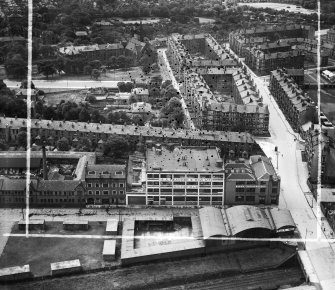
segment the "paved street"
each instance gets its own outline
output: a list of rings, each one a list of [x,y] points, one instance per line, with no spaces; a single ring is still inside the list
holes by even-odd
[[[334,252],[335,246],[332,232],[326,220],[321,221],[321,216],[315,202],[313,210],[310,205],[310,191],[306,183],[308,176],[308,172],[301,158],[301,138],[292,129],[275,101],[271,95],[267,86],[268,81],[268,77],[258,77],[248,68],[256,86],[263,98],[263,103],[268,104],[270,115],[270,121],[269,125],[271,138],[255,138],[267,156],[272,158],[275,167],[278,159],[278,172],[281,178],[281,195],[279,207],[290,209],[294,220],[300,233],[302,239],[306,239],[305,244],[308,256],[318,279],[324,283],[323,289],[335,289],[328,286],[326,280],[335,279],[335,265]],[[278,146],[279,154],[277,155],[275,151],[275,146]],[[236,56],[235,52],[231,51],[232,54]],[[328,265],[324,267],[320,267],[320,265]],[[307,195],[309,199],[305,199]]]
[[[166,54],[166,49],[158,49],[158,53],[159,57],[163,60],[162,63],[165,68],[162,70],[169,74],[169,78],[172,82],[172,84],[174,87],[179,93],[181,97],[181,100],[182,106],[186,120],[187,129],[189,129],[194,130],[195,128],[194,124],[192,120],[188,111],[187,106],[185,102],[184,98],[180,91],[179,85],[174,76],[171,68],[168,61]]]

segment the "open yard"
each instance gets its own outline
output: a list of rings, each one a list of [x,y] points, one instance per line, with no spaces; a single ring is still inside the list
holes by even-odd
[[[35,276],[41,276],[50,274],[50,263],[75,259],[79,259],[82,265],[84,270],[94,269],[104,267],[105,264],[103,260],[102,254],[104,238],[93,238],[93,235],[105,235],[106,222],[90,222],[89,230],[67,231],[63,230],[62,222],[46,222],[46,231],[30,231],[31,235],[36,233],[65,235],[63,237],[22,237],[10,236],[0,258],[0,268],[29,264],[32,272]],[[92,238],[71,238],[71,235],[92,235]],[[16,223],[12,230],[12,234],[19,233],[21,234],[25,232],[19,230]]]

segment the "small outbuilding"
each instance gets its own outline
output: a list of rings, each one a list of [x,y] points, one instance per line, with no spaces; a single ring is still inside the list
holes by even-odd
[[[75,221],[71,220],[73,221],[64,221],[63,224],[63,229],[66,230],[88,230],[89,226],[89,225],[87,220],[81,221]]]
[[[53,263],[50,264],[51,268],[51,275],[53,276],[60,275],[64,275],[72,273],[77,273],[83,270],[79,259],[75,259],[77,260],[72,260],[59,262]]]
[[[106,261],[111,261],[115,260],[116,245],[116,241],[114,240],[106,240],[104,241],[103,254],[103,259]]]
[[[29,219],[27,223],[26,224],[26,220],[20,220],[18,223],[19,230],[24,230],[26,229],[26,225],[28,225],[28,229],[31,230],[45,230],[45,220],[39,219]]]
[[[19,266],[4,268],[0,269],[0,281],[4,282],[7,281],[17,280],[26,279],[32,277],[32,273],[30,271],[30,267],[29,265],[25,265],[23,266]]]
[[[118,233],[118,220],[116,219],[109,219],[107,220],[106,229],[106,234],[111,235],[117,235]]]

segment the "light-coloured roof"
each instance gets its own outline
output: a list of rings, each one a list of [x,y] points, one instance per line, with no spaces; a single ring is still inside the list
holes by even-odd
[[[63,225],[88,225],[88,220],[68,220],[70,221],[65,221],[64,220]]]
[[[118,220],[116,219],[108,219],[107,222],[106,227],[106,231],[109,232],[116,232],[118,228]]]
[[[126,166],[124,165],[119,165],[113,164],[115,165],[109,164],[99,164],[95,165],[88,165],[87,167],[86,178],[125,178],[125,174]]]
[[[293,227],[295,228],[296,226],[291,215],[290,211],[286,209],[272,208],[274,209],[270,209],[270,212],[274,223],[276,228],[276,230],[283,229],[281,228]]]
[[[227,231],[224,222],[222,214],[220,209],[213,207],[204,207],[199,210],[199,212],[201,224],[203,235],[203,237],[205,240],[215,236],[227,236]]]
[[[27,265],[11,267],[4,268],[0,269],[0,277],[10,276],[11,275],[15,275],[23,273],[29,273],[30,271],[30,267],[28,263]]]
[[[115,255],[116,247],[116,240],[105,240],[104,242],[103,251],[103,255],[113,255],[113,256]]]
[[[250,156],[250,163],[255,175],[257,179],[263,179],[268,180],[271,175],[273,179],[279,178],[278,177],[274,168],[271,162],[267,157],[259,155],[252,155],[254,156]]]
[[[53,271],[63,269],[67,269],[72,268],[81,267],[81,264],[79,259],[77,259],[73,260],[65,261],[53,263],[50,264],[52,272]]]
[[[29,225],[43,225],[45,222],[45,220],[43,219],[29,219],[28,222]],[[24,224],[24,225],[26,224],[26,220],[21,220],[17,223],[20,225]]]
[[[243,232],[251,229],[260,228],[266,229],[270,231],[273,229],[270,223],[269,218],[265,211],[265,210],[259,208],[254,206],[244,205],[239,205],[226,209],[226,212],[231,231],[233,236],[235,236]]]
[[[219,166],[217,165],[217,161],[220,160],[222,161],[218,152],[217,148],[213,147],[212,148],[202,147],[177,147],[172,151],[163,146],[161,149],[151,148],[153,149],[147,149],[146,155],[147,159],[147,171],[166,171],[203,172],[217,172],[223,170],[223,165]]]

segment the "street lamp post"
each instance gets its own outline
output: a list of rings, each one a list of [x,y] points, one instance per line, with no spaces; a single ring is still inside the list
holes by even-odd
[[[277,158],[276,163],[276,168],[278,171],[278,157],[279,151],[278,150],[278,146],[275,146],[275,150]]]

